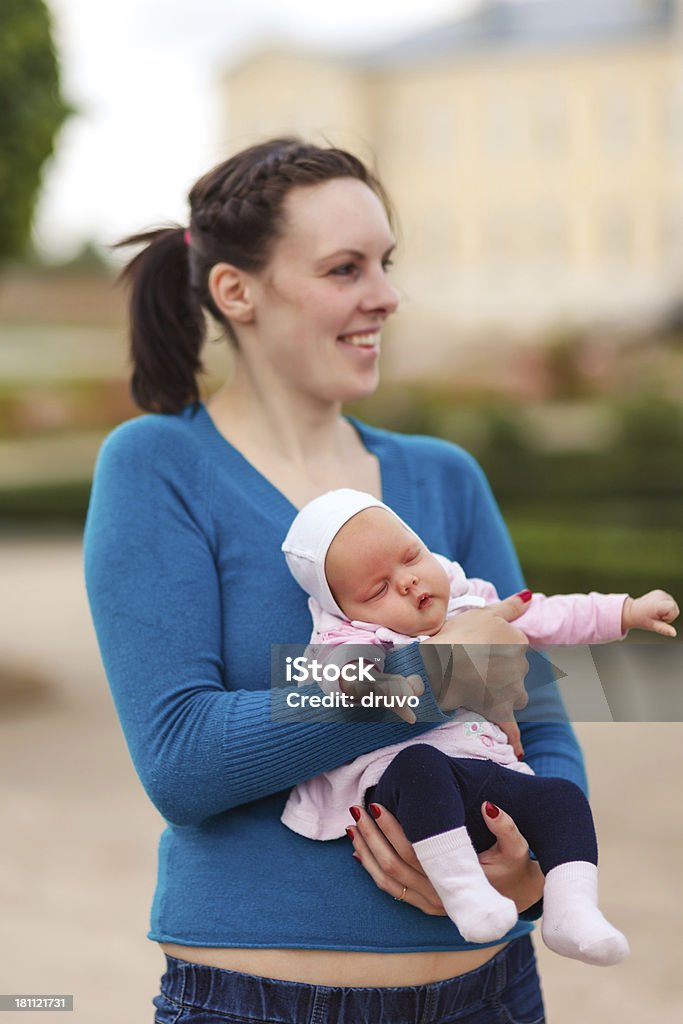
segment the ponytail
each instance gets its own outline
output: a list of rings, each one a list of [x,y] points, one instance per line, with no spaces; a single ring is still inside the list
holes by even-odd
[[[130,236],[117,243],[117,247],[145,244],[144,248],[124,267],[119,279],[131,285],[130,306],[130,356],[132,364],[131,392],[134,402],[145,411],[161,413],[176,413],[187,404],[199,402],[197,376],[202,370],[200,351],[204,340],[205,322],[201,306],[190,285],[189,250],[185,240],[185,230],[180,227],[167,227]]]

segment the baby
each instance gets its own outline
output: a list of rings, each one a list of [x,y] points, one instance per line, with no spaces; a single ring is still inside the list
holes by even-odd
[[[396,816],[445,908],[465,939],[479,944],[501,939],[518,920],[515,905],[489,885],[476,855],[494,842],[481,817],[482,801],[491,802],[511,815],[537,857],[545,878],[542,934],[546,945],[557,953],[593,964],[610,965],[625,959],[629,950],[627,939],[604,918],[597,905],[597,842],[590,808],[582,791],[568,780],[535,776],[529,766],[518,759],[504,731],[475,713],[461,708],[455,717],[419,738],[376,750],[294,787],[283,812],[281,821],[298,833],[317,840],[343,837],[350,804],[379,802]],[[368,494],[342,488],[317,497],[298,513],[282,546],[291,572],[308,594],[314,627],[311,639],[318,660],[323,650],[339,664],[352,659],[342,650],[345,645],[370,644],[383,655],[395,643],[409,643],[436,635],[452,614],[499,600],[492,583],[466,577],[460,565],[428,550],[420,539],[390,508]],[[529,608],[514,622],[533,645],[598,643],[621,638],[629,628],[643,628],[674,637],[678,608],[673,598],[659,590],[634,599],[626,595],[529,595]]]

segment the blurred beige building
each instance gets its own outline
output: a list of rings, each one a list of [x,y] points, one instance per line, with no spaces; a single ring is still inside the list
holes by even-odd
[[[570,323],[632,323],[664,312],[683,292],[683,0],[484,0],[454,19],[376,51],[348,56],[278,46],[253,53],[225,73],[230,150],[271,135],[290,131],[348,146],[375,162],[396,203],[401,223],[401,250],[396,273],[404,297],[397,354],[403,353],[406,369],[416,366],[414,324],[430,334],[431,370],[460,336],[508,331],[524,334]]]

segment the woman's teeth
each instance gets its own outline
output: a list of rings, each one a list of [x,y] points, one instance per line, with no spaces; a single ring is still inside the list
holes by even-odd
[[[357,347],[375,347],[379,342],[380,334],[377,332],[371,334],[357,334],[342,336],[341,335],[339,340]]]

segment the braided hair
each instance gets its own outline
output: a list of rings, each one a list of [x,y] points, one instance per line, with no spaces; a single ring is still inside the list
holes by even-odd
[[[380,197],[391,223],[391,203],[379,180],[356,156],[336,148],[322,148],[295,137],[281,137],[249,147],[221,163],[196,182],[189,194],[190,230],[177,226],[151,230],[124,238],[117,246],[140,245],[145,246],[124,268],[120,277],[131,285],[130,308],[130,351],[133,368],[131,383],[132,397],[138,406],[151,412],[173,413],[199,400],[197,377],[202,369],[200,354],[206,332],[205,310],[218,322],[236,345],[235,332],[214,302],[208,285],[212,266],[222,261],[256,274],[268,264],[272,251],[284,228],[284,201],[291,189],[346,177],[362,181]]]

